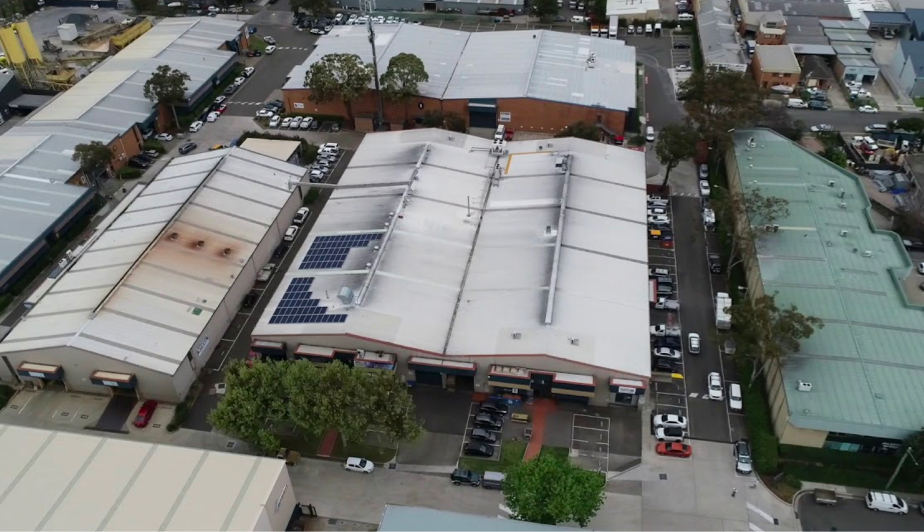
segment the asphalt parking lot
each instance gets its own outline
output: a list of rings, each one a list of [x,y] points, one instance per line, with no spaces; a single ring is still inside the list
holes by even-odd
[[[605,472],[609,470],[610,442],[610,420],[606,417],[582,414],[574,414],[572,424],[571,447],[571,462],[585,469]]]
[[[470,442],[483,444],[493,448],[493,453],[492,457],[474,456],[471,457],[489,461],[500,461],[501,449],[506,435],[508,440],[511,436],[512,429],[510,426],[510,420],[508,415],[503,418],[504,423],[501,430],[485,429],[496,437],[496,442],[492,444],[487,442],[476,442],[471,439],[472,430],[476,428],[475,419],[479,411],[480,403],[472,402],[469,407],[469,411],[464,430],[463,441],[460,447],[460,456],[465,457],[464,448]]]
[[[830,531],[834,530],[873,531],[889,530],[894,531],[917,531],[924,530],[924,519],[916,505],[910,509],[907,515],[890,514],[882,512],[875,512],[867,508],[864,501],[857,499],[840,499],[836,506],[822,506],[815,503],[811,493],[807,492],[798,497],[794,505],[803,531]],[[910,506],[915,501],[908,501]]]

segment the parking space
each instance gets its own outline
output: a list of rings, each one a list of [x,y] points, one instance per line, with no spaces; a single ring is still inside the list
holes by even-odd
[[[573,463],[585,469],[605,472],[609,470],[610,442],[610,419],[606,417],[581,414],[574,414],[572,424],[571,446],[570,456]]]
[[[479,403],[473,402],[470,405],[462,442],[459,453],[460,457],[464,457],[468,456],[481,459],[488,461],[500,461],[501,451],[503,439],[503,434],[508,424],[510,418],[504,419],[504,423],[499,430],[492,428],[476,425],[475,422],[476,417],[479,413]],[[485,446],[493,449],[490,457],[481,455],[467,455],[464,450],[469,443],[481,444]],[[489,439],[475,440],[471,438],[476,431]],[[493,438],[493,442],[489,440]]]

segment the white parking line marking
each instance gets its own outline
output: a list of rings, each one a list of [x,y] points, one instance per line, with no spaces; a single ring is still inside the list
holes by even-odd
[[[759,515],[771,523],[775,523],[774,522],[773,518],[768,514],[756,506],[749,502],[746,503],[748,509]]]
[[[577,428],[585,430],[591,430],[603,432],[609,432],[609,429],[594,428],[594,427],[577,426],[574,428]]]
[[[764,532],[764,531],[752,523],[749,523],[749,527],[751,531],[756,532]]]
[[[699,393],[697,392],[693,392],[689,394],[690,399],[691,398],[695,398],[699,397]]]

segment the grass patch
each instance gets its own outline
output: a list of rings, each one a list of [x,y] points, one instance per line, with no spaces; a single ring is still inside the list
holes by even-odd
[[[370,445],[362,443],[355,443],[345,444],[342,438],[338,437],[330,456],[344,459],[354,456],[364,458],[375,463],[387,463],[394,459],[397,451],[397,448],[389,448]]]
[[[784,472],[805,481],[833,484],[879,490],[885,489],[892,472],[887,470],[853,469],[845,467],[821,467],[792,463],[786,463],[782,465]],[[890,488],[893,491],[912,493],[918,493],[922,491],[913,482],[899,476]],[[846,453],[845,454],[855,455],[858,453]]]
[[[789,445],[780,445],[780,459],[785,462],[798,462],[804,465],[829,466],[856,468],[883,469],[891,472],[898,463],[901,457],[895,456],[865,453],[856,453],[820,448],[812,448]]]
[[[761,479],[765,486],[778,497],[787,503],[791,504],[795,495],[801,490],[801,483],[797,480],[794,482],[774,481],[773,477],[761,475]]]
[[[302,435],[284,435],[276,434],[277,439],[279,440],[282,447],[299,452],[303,456],[308,456],[312,457],[316,455],[322,439],[324,435],[314,435],[310,434]]]
[[[924,97],[918,97],[913,100],[915,105],[920,108],[924,108]]]
[[[540,452],[540,456],[550,455],[556,458],[564,460],[568,460],[570,455],[570,450],[565,447],[559,447],[543,446]]]
[[[0,312],[2,312],[13,302],[14,296],[10,294],[4,294],[0,296]]]
[[[262,37],[255,34],[250,36],[248,40],[248,49],[259,52],[264,53],[266,48],[269,45],[264,41],[263,41]]]
[[[499,461],[493,461],[470,457],[462,457],[459,461],[460,468],[482,473],[486,471],[498,471],[504,473],[512,466],[523,461],[527,444],[525,441],[506,441],[502,444],[500,459]]]

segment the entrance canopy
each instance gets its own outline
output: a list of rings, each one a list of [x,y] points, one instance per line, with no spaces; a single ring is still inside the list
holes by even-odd
[[[24,362],[17,368],[17,374],[22,377],[33,378],[39,378],[51,380],[63,380],[63,370],[61,366],[40,364]]]
[[[413,370],[427,372],[437,372],[450,375],[470,376],[473,377],[476,371],[476,366],[474,363],[457,361],[452,361],[420,357],[412,357],[408,362],[408,367]]]
[[[137,383],[136,375],[132,374],[118,373],[99,371],[95,371],[90,377],[91,383],[95,385],[107,386],[113,388],[134,389]]]

